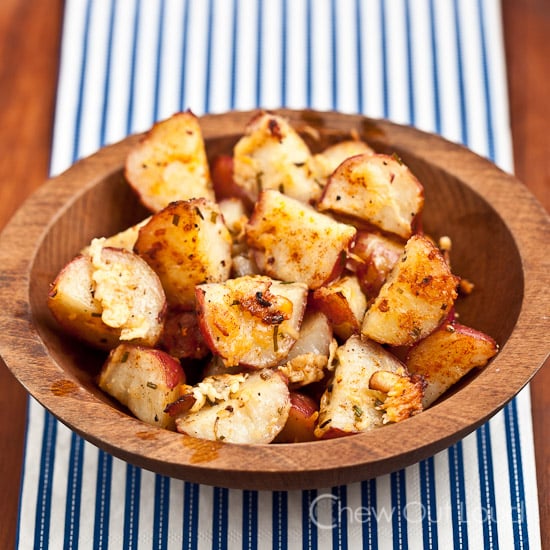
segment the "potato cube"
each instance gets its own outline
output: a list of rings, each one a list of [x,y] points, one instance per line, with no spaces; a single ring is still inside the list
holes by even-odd
[[[246,228],[248,244],[253,249],[256,263],[260,270],[268,276],[288,282],[302,282],[312,289],[317,288],[336,278],[341,272],[345,264],[346,256],[356,234],[356,229],[352,226],[341,223],[292,198],[273,190],[268,190],[261,194]]]
[[[170,202],[202,197],[211,200],[215,200],[213,187],[201,129],[197,117],[188,111],[175,114],[169,118],[154,125],[127,157],[125,168],[125,175],[129,183],[137,193],[144,205],[153,212],[157,212],[167,206]]]
[[[93,346],[102,349],[111,349],[121,340],[131,341],[145,345],[156,345],[161,335],[166,307],[166,297],[158,276],[139,256],[126,250],[101,246],[104,242],[100,239],[93,242],[90,248],[90,255],[82,255],[75,258],[61,270],[51,287],[48,297],[48,306],[59,323],[64,329]]]
[[[452,307],[457,296],[457,287],[459,279],[451,273],[448,265],[440,252],[429,239],[420,235],[415,235],[407,241],[403,256],[395,265],[375,300],[371,304],[364,317],[362,328],[362,334],[380,343],[396,346],[408,346],[427,336],[444,321]]]
[[[320,411],[315,434],[317,438],[329,438],[367,431],[383,425],[383,413],[377,408],[377,404],[380,399],[380,392],[369,389],[369,380],[374,373],[381,370],[402,375],[406,374],[406,369],[400,361],[380,345],[357,335],[353,335],[336,352],[336,366],[333,377],[321,399]]]
[[[498,346],[492,338],[481,332],[455,322],[445,324],[412,347],[407,356],[406,364],[410,372],[423,376],[427,384],[424,393],[423,404],[424,408],[429,406],[449,388],[475,367],[483,367],[498,351]]]
[[[233,176],[234,182],[251,202],[255,202],[263,190],[274,189],[307,203],[316,199],[320,194],[320,188],[310,176],[307,166],[311,154],[305,142],[283,117],[263,112],[254,117],[246,127],[244,136],[238,141],[234,148],[233,167]]]
[[[318,205],[319,211],[330,211],[340,215],[350,216],[388,232],[393,233],[405,239],[409,238],[413,231],[412,225],[417,215],[421,212],[424,202],[423,187],[407,167],[398,158],[380,154],[364,154],[352,157],[343,162],[334,172],[324,190],[323,195]]]
[[[186,201],[176,201],[152,216],[149,222],[141,228],[134,249],[157,273],[163,285],[169,304],[195,309],[195,285],[207,282],[222,282],[229,277],[231,269],[231,256],[232,240],[217,204],[205,199],[194,199]]]
[[[121,344],[112,350],[102,368],[98,381],[100,388],[125,406],[139,419],[150,424],[164,428],[175,429],[174,419],[163,411],[172,402],[178,398],[185,382],[185,374],[179,362],[168,354],[160,350],[127,344]]]
[[[256,368],[275,366],[285,359],[298,337],[307,298],[307,287],[301,283],[285,284],[263,276],[246,276],[235,279],[231,279],[223,283],[198,285],[196,290],[199,324],[205,340],[214,354],[219,355],[227,367],[239,364]]]
[[[254,444],[270,443],[281,432],[287,421],[291,405],[288,387],[282,375],[270,369],[263,369],[257,372],[241,374],[230,374],[206,378],[196,386],[190,389],[190,393],[196,401],[188,411],[176,417],[176,427],[179,432],[198,438],[229,443]]]

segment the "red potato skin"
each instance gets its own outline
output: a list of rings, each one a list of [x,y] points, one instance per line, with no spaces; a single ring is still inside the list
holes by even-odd
[[[398,249],[397,245],[399,241],[395,238],[395,246],[384,246],[384,240],[378,240],[376,236],[367,231],[358,231],[352,252],[359,257],[362,261],[351,259],[350,263],[358,278],[362,289],[369,300],[372,300],[378,293],[395,263],[400,259],[404,245],[404,241],[402,248]]]
[[[497,348],[498,346],[495,340],[490,336],[480,331],[469,326],[463,325],[455,321],[451,321],[447,324],[451,324],[456,332],[479,339],[484,340],[489,343],[494,347]],[[438,329],[440,330],[444,330],[445,323]]]
[[[418,203],[415,208],[415,212],[411,220],[408,229],[403,228],[399,230],[369,219],[361,209],[357,210],[342,207],[342,203],[330,205],[331,194],[334,186],[341,192],[338,186],[338,181],[350,179],[354,183],[359,183],[359,189],[352,194],[354,199],[357,191],[361,192],[366,180],[356,174],[356,167],[360,167],[363,161],[371,164],[382,160],[384,165],[391,163],[401,166],[403,163],[397,157],[379,153],[373,154],[365,153],[354,155],[344,160],[331,176],[323,190],[318,206],[320,211],[331,210],[336,218],[351,218],[356,220],[352,224],[359,228],[363,227],[367,230],[371,227],[400,236],[407,239],[414,233],[416,225],[415,220],[422,211],[424,203],[424,188],[415,176],[407,168],[408,176],[412,186],[413,182],[418,194]]]
[[[310,397],[300,392],[290,392],[290,398],[291,406],[288,419],[283,429],[274,441],[276,443],[291,443],[304,442],[316,440],[314,433],[315,424],[318,416],[318,411],[316,402]]]
[[[199,329],[202,335],[202,337],[207,347],[211,350],[216,349],[216,343],[210,330],[208,323],[205,318],[201,313],[205,307],[205,290],[197,288],[195,292],[196,300],[196,310],[198,322]]]
[[[197,316],[195,312],[174,307],[168,309],[165,320],[164,329],[160,344],[163,349],[172,355],[181,359],[204,359],[209,355],[210,351],[206,344],[199,328]]]
[[[186,380],[186,375],[179,361],[167,353],[161,350],[142,347],[139,347],[141,351],[149,353],[154,356],[162,366],[166,384],[169,389],[172,389],[181,384],[185,384]]]
[[[236,184],[233,177],[233,157],[229,155],[220,155],[212,161],[211,168],[211,177],[217,202],[230,198],[240,198],[248,207],[252,206],[250,199],[244,192],[243,189]]]
[[[311,293],[308,302],[313,308],[322,312],[328,317],[337,335],[344,339],[359,332],[360,326],[351,309],[345,297],[340,293],[324,293],[322,287]]]

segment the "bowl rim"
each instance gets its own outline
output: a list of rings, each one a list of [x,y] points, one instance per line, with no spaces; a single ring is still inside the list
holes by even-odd
[[[328,129],[341,120],[368,128],[373,140],[395,145],[451,175],[472,189],[496,211],[512,235],[521,257],[524,280],[523,299],[517,321],[508,340],[488,368],[455,394],[407,421],[349,437],[318,442],[270,445],[240,445],[200,440],[148,425],[109,406],[82,387],[56,363],[34,325],[29,297],[33,264],[41,243],[56,220],[80,197],[107,175],[121,170],[126,155],[142,134],[130,136],[78,161],[62,173],[49,179],[26,200],[0,234],[0,264],[2,268],[0,295],[0,356],[28,393],[71,429],[93,444],[130,463],[172,477],[205,484],[244,489],[290,490],[326,487],[363,480],[391,472],[424,459],[450,446],[480,426],[510,401],[532,378],[548,357],[548,335],[550,331],[550,296],[547,292],[550,257],[545,251],[550,237],[550,217],[526,187],[517,179],[466,148],[434,134],[385,120],[328,111],[277,109],[272,111],[295,121],[310,125],[321,119]],[[242,128],[259,109],[205,115],[199,118],[205,139],[219,137],[224,121],[242,122]],[[513,371],[501,372],[502,384],[493,384],[487,392],[485,372],[498,373],[501,365],[516,365]],[[455,414],[459,398],[469,405],[462,407],[460,417]],[[62,383],[67,391],[54,391]],[[83,405],[89,415],[82,416]]]

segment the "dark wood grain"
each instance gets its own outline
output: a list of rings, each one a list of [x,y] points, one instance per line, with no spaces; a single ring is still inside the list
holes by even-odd
[[[0,8],[0,128],[0,183],[1,189],[0,212],[0,228],[2,228],[25,198],[44,181],[48,172],[56,83],[59,59],[59,43],[63,5],[63,0],[2,0]],[[0,367],[0,483],[2,494],[0,501],[0,548],[13,548],[15,542],[26,411],[26,393],[2,363]]]
[[[45,179],[48,167],[63,4],[62,0],[3,0],[0,9],[0,118],[2,126],[0,137],[0,176],[2,199],[0,203],[0,228],[4,225],[22,202]],[[550,211],[550,135],[548,131],[550,124],[550,72],[547,67],[550,56],[550,4],[545,0],[502,0],[503,9],[516,173],[534,193],[546,208]],[[25,393],[6,368],[0,366],[0,485],[3,493],[0,502],[0,548],[12,548],[15,540],[25,412]],[[550,492],[550,391],[550,370],[547,366],[536,375],[532,386],[534,427],[543,547],[550,549],[550,508],[547,496]]]
[[[509,86],[509,101],[514,150],[515,172],[541,202],[550,212],[550,134],[548,130],[550,123],[550,73],[548,69],[550,56],[550,3],[546,0],[503,0],[503,17]],[[539,372],[531,385],[534,436],[542,545],[542,549],[550,549],[550,461],[550,367],[550,359]]]

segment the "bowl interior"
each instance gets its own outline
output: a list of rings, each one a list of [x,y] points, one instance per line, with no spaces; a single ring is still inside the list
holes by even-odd
[[[523,292],[523,278],[521,258],[513,237],[503,220],[482,196],[456,177],[416,156],[410,151],[385,143],[373,143],[373,129],[369,126],[364,137],[380,152],[398,154],[423,184],[425,191],[424,230],[436,239],[444,235],[450,236],[453,244],[451,255],[453,272],[475,283],[475,292],[458,300],[457,307],[461,322],[485,332],[495,338],[501,347],[505,344],[515,325],[521,307]],[[118,408],[117,404],[98,389],[94,379],[106,355],[74,341],[59,330],[46,305],[48,287],[64,264],[94,237],[110,235],[140,221],[148,214],[124,179],[121,160],[120,166],[96,181],[94,185],[77,194],[50,226],[39,247],[31,269],[30,303],[35,326],[53,358],[62,369],[100,399]],[[230,154],[240,134],[236,133],[218,138],[207,139],[208,154],[211,159],[220,154]],[[312,140],[306,135],[313,152],[320,151],[329,144],[344,139],[349,135],[347,131],[331,131]],[[453,394],[478,373],[474,371],[453,390]]]

